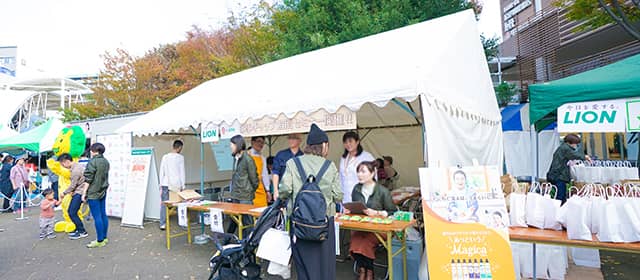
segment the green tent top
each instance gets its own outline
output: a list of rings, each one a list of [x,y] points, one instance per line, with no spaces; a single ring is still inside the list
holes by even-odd
[[[64,126],[60,120],[52,119],[35,128],[24,133],[0,140],[0,150],[20,149],[24,149],[35,152],[43,152],[51,149],[58,134]]]
[[[550,123],[555,121],[557,108],[567,103],[617,99],[640,96],[640,55],[636,55],[621,61],[568,77],[550,82],[532,85],[529,86],[530,102],[530,119],[531,123],[535,123],[537,129],[543,128]]]

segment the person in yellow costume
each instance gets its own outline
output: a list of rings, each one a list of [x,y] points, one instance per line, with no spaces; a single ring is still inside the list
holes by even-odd
[[[86,146],[86,137],[81,127],[77,126],[71,126],[73,127],[64,128],[58,135],[53,146],[53,151],[56,156],[59,156],[66,153],[70,154],[75,161],[77,161],[84,151]],[[59,176],[58,193],[62,193],[71,183],[71,174],[70,170],[62,166],[58,161],[53,158],[47,159],[47,164],[49,171]],[[55,224],[54,229],[57,232],[65,232],[70,233],[75,231],[75,226],[68,213],[68,208],[71,201],[71,196],[66,196],[62,199],[61,208],[62,208],[64,221],[61,221]],[[78,211],[78,217],[82,220],[84,215],[83,215],[82,211]]]
[[[262,136],[251,137],[251,147],[249,150],[248,154],[253,158],[256,165],[258,176],[260,178],[258,187],[256,190],[255,196],[252,204],[258,207],[262,207],[267,206],[268,202],[271,198],[271,196],[267,189],[270,185],[270,181],[268,172],[267,168],[266,159],[262,154],[263,149],[265,144],[265,138]]]

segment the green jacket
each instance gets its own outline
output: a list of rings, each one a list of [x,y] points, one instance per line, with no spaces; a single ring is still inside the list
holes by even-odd
[[[101,199],[105,197],[109,184],[108,176],[110,165],[107,159],[105,159],[103,155],[96,155],[89,161],[86,167],[84,172],[85,182],[89,184],[87,192],[87,199]]]
[[[570,170],[567,165],[569,161],[574,160],[584,160],[585,156],[581,149],[575,149],[568,144],[563,142],[556,150],[553,155],[553,159],[549,170],[547,174],[547,180],[552,181],[559,180],[565,182],[570,182],[571,180]]]
[[[231,198],[237,200],[252,201],[254,198],[256,190],[259,184],[256,165],[252,157],[245,152],[243,152],[240,158],[235,161],[231,184],[232,184]]]
[[[341,202],[343,198],[343,194],[340,182],[338,170],[333,162],[329,167],[321,179],[318,185],[325,199],[327,207],[326,215],[330,217],[335,216],[336,202]],[[286,164],[285,174],[284,174],[279,191],[279,198],[284,200],[291,198],[288,205],[292,206],[296,195],[302,187],[303,181],[293,160],[289,160]],[[315,155],[304,155],[299,157],[306,174],[309,175],[316,175],[320,170],[326,159]]]
[[[377,183],[376,184],[373,193],[368,199],[366,203],[365,202],[365,198],[362,192],[363,184],[357,184],[354,188],[352,192],[352,201],[356,202],[360,202],[365,203],[367,207],[374,210],[381,211],[386,211],[390,215],[396,211],[397,211],[397,207],[393,202],[390,192],[384,187]]]

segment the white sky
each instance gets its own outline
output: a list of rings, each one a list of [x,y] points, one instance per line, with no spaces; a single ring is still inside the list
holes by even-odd
[[[183,39],[186,32],[194,25],[206,28],[218,26],[227,19],[230,9],[238,10],[241,6],[253,5],[258,0],[113,0],[105,1],[57,0],[21,0],[17,1],[3,1],[0,5],[1,14],[0,31],[0,46],[18,46],[18,60],[24,59],[30,68],[44,69],[49,73],[62,76],[96,74],[102,65],[101,55],[107,50],[123,48],[135,55],[142,55],[146,51],[161,44],[175,42]],[[487,34],[500,34],[499,0],[485,0],[484,9],[479,22],[480,31]]]

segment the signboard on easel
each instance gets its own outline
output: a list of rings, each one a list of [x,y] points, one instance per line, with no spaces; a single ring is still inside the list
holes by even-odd
[[[509,220],[499,178],[500,174],[498,167],[492,166],[475,166],[459,168],[421,168],[419,172],[423,199],[425,229],[429,279],[515,279],[515,274],[508,232]]]
[[[159,208],[158,180],[157,171],[155,167],[153,156],[153,148],[134,148],[131,152],[131,160],[127,178],[123,213],[121,225],[142,228],[147,206],[150,204],[153,197],[157,196],[157,203]],[[156,188],[155,195],[152,192]]]

